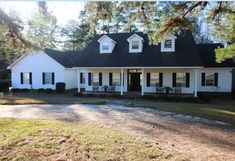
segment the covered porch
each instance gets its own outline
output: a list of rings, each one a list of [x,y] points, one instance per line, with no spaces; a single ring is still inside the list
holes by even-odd
[[[129,95],[133,94],[142,96],[147,95],[156,94],[157,92],[158,95],[169,92],[170,95],[182,94],[186,96],[190,95],[196,97],[197,97],[198,87],[198,68],[188,67],[181,67],[162,68],[144,67],[142,68],[138,67],[120,68],[115,67],[111,68],[77,68],[77,80],[78,92],[93,93],[101,94],[102,93],[106,94],[108,93],[112,93],[116,95]]]

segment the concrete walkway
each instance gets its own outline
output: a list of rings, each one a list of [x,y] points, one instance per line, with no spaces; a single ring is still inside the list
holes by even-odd
[[[228,124],[222,122],[203,119],[198,117],[194,117],[176,114],[171,112],[158,111],[153,109],[141,108],[135,108],[113,105],[1,105],[0,110],[0,118],[24,118],[47,119],[74,120],[86,123],[96,124],[102,126],[114,128],[123,132],[126,132],[132,135],[151,142],[158,144],[163,150],[170,151],[180,158],[191,160],[233,160],[235,157],[235,130]]]

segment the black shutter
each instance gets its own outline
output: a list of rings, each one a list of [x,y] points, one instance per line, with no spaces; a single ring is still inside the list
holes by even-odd
[[[201,86],[205,86],[205,73],[202,73],[201,76]]]
[[[147,73],[147,77],[146,86],[149,87],[150,87],[150,81],[151,77],[150,73]]]
[[[190,73],[186,73],[186,87],[190,87]]]
[[[53,71],[52,76],[52,85],[56,84],[55,83],[55,73]]]
[[[88,76],[88,85],[91,86],[91,73],[89,71]]]
[[[172,76],[172,86],[175,87],[176,87],[176,73],[173,73]]]
[[[111,81],[113,81],[112,77],[113,79],[112,73],[109,73],[109,86],[112,86],[113,82]]]
[[[20,76],[20,80],[21,84],[25,83],[23,81],[23,73],[21,71]]]
[[[29,82],[32,86],[32,73],[30,71],[29,75],[29,79],[30,77]]]
[[[159,73],[159,86],[162,87],[163,87],[163,73]]]
[[[45,73],[43,71],[42,76],[42,82],[44,86],[45,83]]]
[[[82,82],[83,80],[83,73],[80,73],[80,84],[84,83]]]
[[[102,86],[102,73],[99,73],[99,86]]]
[[[214,86],[216,86],[217,88],[218,84],[218,73],[214,73]]]

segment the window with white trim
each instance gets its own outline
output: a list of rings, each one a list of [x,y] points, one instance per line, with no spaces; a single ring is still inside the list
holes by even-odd
[[[52,84],[52,73],[46,72],[45,75],[45,84]]]
[[[24,72],[23,75],[23,84],[30,84],[30,73],[28,72]]]
[[[133,40],[132,43],[132,47],[131,45],[132,49],[133,50],[139,50],[139,41],[137,40]]]
[[[92,85],[99,85],[99,73],[92,73]]]
[[[205,76],[205,85],[208,86],[214,86],[215,78],[214,77],[214,73],[210,74],[206,73]]]
[[[155,86],[153,87],[158,86],[159,86],[159,73],[150,73],[150,86]]]
[[[186,73],[176,73],[176,87],[186,87]]]
[[[105,51],[109,51],[110,50],[110,46],[108,42],[103,42],[102,45],[102,50]]]
[[[164,44],[164,48],[167,49],[171,49],[172,47],[172,40],[170,38],[169,40],[165,40]]]
[[[112,77],[113,81],[112,79],[113,83],[111,83],[115,86],[120,86],[120,73],[113,73],[113,79]]]

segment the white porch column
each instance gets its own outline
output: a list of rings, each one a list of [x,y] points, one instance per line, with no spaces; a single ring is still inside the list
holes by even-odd
[[[197,69],[194,69],[194,97],[197,97],[197,89],[198,91],[197,86],[198,82],[197,73]]]
[[[123,68],[121,68],[121,76],[120,89],[120,95],[123,95]]]
[[[78,85],[77,83],[78,87],[78,92],[80,92],[80,69],[78,68],[77,72],[77,76],[78,80],[77,79],[78,83],[77,81]]]
[[[141,89],[142,87],[141,92],[142,97],[144,95],[144,91],[145,87],[144,89],[145,83],[145,79],[144,72],[144,68],[142,68],[142,72],[141,77],[142,81],[142,85]]]

